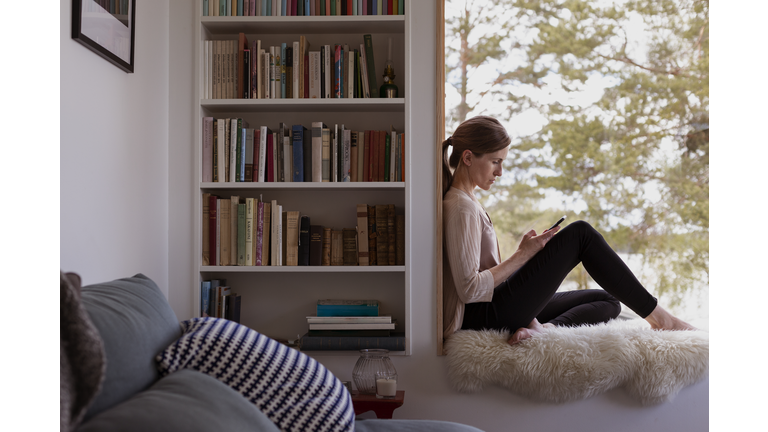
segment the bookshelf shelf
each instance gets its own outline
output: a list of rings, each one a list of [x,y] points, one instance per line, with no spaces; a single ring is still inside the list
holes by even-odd
[[[195,21],[195,80],[193,100],[195,158],[192,175],[195,213],[193,264],[195,282],[225,278],[228,286],[242,297],[240,322],[270,337],[290,340],[307,331],[306,316],[314,315],[317,300],[325,298],[352,299],[379,299],[385,313],[397,318],[397,332],[405,332],[405,351],[392,351],[393,356],[410,355],[411,296],[410,279],[410,179],[411,144],[408,140],[412,127],[409,120],[410,33],[409,4],[405,3],[405,15],[349,16],[312,16],[236,17],[202,16],[202,0]],[[241,203],[248,197],[278,203],[285,211],[297,211],[310,217],[310,223],[337,231],[358,226],[357,205],[394,205],[397,213],[405,218],[405,264],[374,266],[265,266],[203,265],[203,224],[204,194],[218,195],[221,200],[237,196]],[[336,125],[352,131],[393,131],[405,134],[403,173],[406,182],[203,182],[203,117],[219,119],[243,118],[253,129],[264,125],[277,134],[279,124],[291,125],[300,124],[310,129],[312,122],[323,122],[333,131]],[[206,40],[237,40],[241,32],[250,43],[259,40],[263,49],[295,42],[305,35],[309,51],[318,51],[322,45],[345,45],[357,50],[364,41],[364,35],[372,35],[374,72],[380,87],[390,42],[399,98],[243,99],[210,99],[206,97],[206,76],[211,79],[211,69],[205,68]],[[305,351],[312,357],[359,356],[358,350],[344,351]],[[192,289],[196,310],[200,311],[200,283]]]
[[[388,33],[403,33],[405,28],[405,16],[309,16],[297,17],[291,16],[263,17],[201,17],[201,23],[211,34],[226,34],[234,31],[257,35],[262,34],[280,34],[284,35],[297,34],[331,33],[339,34]]]
[[[405,272],[405,266],[200,266],[200,272],[219,273],[401,273]]]
[[[322,111],[345,112],[404,112],[405,102],[404,98],[382,99],[378,98],[374,99],[353,98],[351,99],[222,99],[204,99],[200,100],[200,106],[213,114],[237,111],[238,112],[313,112]]]
[[[206,191],[243,190],[293,190],[338,191],[366,191],[389,190],[402,190],[406,187],[404,182],[345,182],[341,183],[327,182],[316,183],[310,182],[297,183],[253,182],[233,183],[229,182],[219,183],[207,183],[200,183],[200,189]]]

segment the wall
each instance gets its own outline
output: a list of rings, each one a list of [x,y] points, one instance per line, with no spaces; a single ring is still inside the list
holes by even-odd
[[[395,418],[450,420],[472,425],[489,432],[514,430],[625,431],[702,431],[708,429],[709,380],[685,389],[670,403],[653,407],[641,407],[620,389],[583,401],[561,405],[534,403],[499,388],[491,387],[478,394],[464,395],[452,391],[447,383],[445,358],[436,356],[435,277],[434,229],[435,129],[434,87],[435,1],[420,0],[411,2],[411,88],[412,162],[408,173],[414,185],[409,197],[413,218],[409,222],[413,236],[410,267],[419,270],[411,272],[413,340],[413,354],[409,357],[393,357],[403,387],[406,391],[406,404],[395,412]],[[169,298],[180,320],[193,315],[191,297],[192,284],[191,249],[192,219],[197,213],[192,207],[192,126],[192,79],[194,30],[192,26],[197,3],[186,0],[171,0],[170,32],[171,60],[170,65],[171,121],[169,179],[170,257]],[[341,379],[350,380],[356,357],[316,356]]]
[[[72,0],[62,0],[60,12],[60,101],[60,269],[78,272],[86,285],[143,272],[168,293],[168,139],[169,73],[168,0],[141,1],[136,10],[135,73],[128,74],[71,39]]]

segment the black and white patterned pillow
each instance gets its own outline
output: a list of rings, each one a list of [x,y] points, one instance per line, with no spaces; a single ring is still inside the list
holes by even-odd
[[[354,431],[354,410],[349,392],[333,374],[312,358],[244,326],[228,320],[207,317],[182,321],[183,335],[157,357],[158,368],[163,376],[184,368],[193,369],[214,377],[233,388],[251,401],[283,431]]]

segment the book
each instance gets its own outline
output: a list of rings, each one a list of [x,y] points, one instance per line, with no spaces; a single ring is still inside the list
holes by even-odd
[[[299,230],[298,263],[299,266],[309,266],[310,254],[310,219],[308,215],[301,215],[299,222]]]
[[[300,349],[303,351],[323,351],[346,350],[375,349],[386,349],[390,351],[405,351],[405,334],[402,332],[394,332],[389,336],[380,337],[372,336],[312,336],[306,334],[300,338]]]
[[[253,223],[251,227],[251,233],[252,239],[251,248],[249,248],[251,256],[251,265],[259,266],[263,265],[262,259],[263,249],[264,227],[264,208],[265,204],[263,201],[254,199],[253,218]]]
[[[300,54],[300,42],[295,40],[292,44],[292,52],[293,56],[292,60],[293,68],[293,80],[292,84],[293,94],[293,98],[296,99],[300,98],[300,88],[299,84],[301,76],[301,64],[299,60]]]
[[[238,266],[253,265],[251,264],[246,264],[246,245],[249,245],[248,251],[250,252],[252,244],[247,244],[246,240],[247,236],[246,227],[248,227],[250,232],[252,225],[247,225],[246,214],[247,204],[237,203],[237,259],[236,263]],[[247,258],[251,258],[250,253],[249,253]]]
[[[340,163],[341,167],[341,174],[340,181],[345,182],[350,182],[351,180],[350,174],[351,166],[351,161],[350,157],[351,153],[351,130],[347,129],[342,124],[342,162]]]
[[[219,219],[219,232],[221,236],[220,247],[219,266],[226,266],[230,265],[230,261],[231,253],[230,249],[231,245],[231,236],[230,225],[231,221],[230,217],[231,205],[231,200],[223,198],[218,200],[219,206],[217,210],[220,212]]]
[[[376,241],[377,261],[378,265],[388,265],[389,261],[388,255],[389,251],[388,240],[389,242],[388,229],[388,205],[375,205],[376,217]]]
[[[348,266],[358,266],[357,257],[357,231],[353,228],[342,228],[342,243],[343,265]]]
[[[237,59],[239,67],[237,69],[237,89],[236,98],[243,98],[247,88],[246,82],[247,74],[244,66],[245,64],[246,53],[249,49],[247,39],[244,33],[240,32],[238,36],[238,55]],[[240,16],[242,16],[242,9],[240,9]]]
[[[368,241],[369,261],[369,265],[378,265],[377,254],[377,242],[376,219],[376,207],[368,204],[368,218],[367,216],[368,224]]]
[[[327,127],[323,122],[312,122],[311,133],[311,157],[310,157],[312,168],[311,182],[322,182],[324,173],[323,158],[324,147],[323,146],[323,129]]]
[[[395,219],[395,207],[392,203],[387,206],[387,232],[388,238],[387,242],[388,250],[388,265],[396,265],[396,239],[397,237]]]
[[[316,316],[320,317],[333,316],[378,316],[380,304],[378,300],[356,300],[334,299],[323,299],[317,301],[316,312]]]
[[[318,266],[322,265],[323,227],[319,225],[310,225],[309,236],[309,266]]]
[[[210,202],[210,193],[203,193],[202,196],[202,245],[201,244],[202,252],[202,265],[206,266],[210,265],[210,236],[209,232],[210,228],[209,216]]]
[[[293,125],[292,130],[292,161],[293,159],[292,168],[292,182],[304,182],[304,170],[303,149],[304,135],[306,132],[306,127],[299,125]]]
[[[358,138],[358,131],[351,131],[350,136],[350,182],[358,182],[358,146],[357,142]]]
[[[218,265],[216,249],[217,239],[216,232],[217,234],[217,219],[218,197],[214,195],[210,195],[209,197],[208,225],[209,223],[209,265]]]
[[[245,199],[246,203],[244,204],[245,208],[244,213],[245,218],[244,247],[243,247],[245,255],[243,265],[250,266],[254,265],[255,260],[253,252],[254,250],[254,224],[255,208],[256,202],[254,198],[249,197]]]
[[[323,227],[322,248],[322,258],[321,265],[326,266],[331,266],[331,244],[332,232],[331,228]]]
[[[280,172],[280,182],[291,182],[292,180],[291,169],[293,161],[292,150],[292,146],[291,127],[284,123],[280,123],[280,127],[282,138],[282,150],[280,154],[282,161],[279,165],[281,167]]]
[[[299,70],[300,74],[299,79],[299,92],[300,98],[307,98],[309,89],[305,87],[307,76],[306,72],[308,68],[307,61],[310,44],[304,35],[299,35]]]
[[[386,337],[391,336],[392,332],[391,330],[308,330],[306,334],[309,336],[321,336],[344,337]]]
[[[303,153],[302,157],[303,161],[303,180],[306,182],[311,182],[313,177],[312,142],[312,138],[310,130],[303,127],[303,132],[302,136],[303,142]]]
[[[342,230],[331,230],[331,266],[339,266],[344,265],[344,251],[343,234]]]
[[[299,265],[299,239],[300,235],[299,230],[299,220],[300,216],[299,211],[285,211],[285,223],[284,228],[286,241],[285,246],[285,265],[290,266],[295,266]]]
[[[226,309],[226,298],[231,292],[231,287],[227,286],[218,286],[217,291],[216,317],[220,318],[224,318]]]
[[[245,133],[245,141],[244,164],[244,168],[243,172],[244,176],[243,181],[248,182],[253,182],[253,172],[254,150],[254,128],[246,128]]]
[[[321,161],[322,165],[322,182],[328,182],[332,181],[331,168],[332,170],[331,157],[331,132],[329,128],[323,123],[322,130],[322,157]]]
[[[396,215],[396,265],[405,265],[405,215]]]
[[[238,242],[238,212],[239,196],[231,196],[230,199],[230,239],[230,252],[229,265],[237,265]]]
[[[234,322],[240,323],[241,296],[236,293],[231,293],[226,297],[227,305],[226,310],[227,312],[225,318]]]
[[[270,237],[272,240],[270,243],[270,266],[280,266],[282,254],[280,249],[280,245],[282,238],[282,234],[280,230],[282,219],[280,208],[276,200],[272,200],[271,205],[271,230]]]
[[[217,305],[217,296],[219,287],[227,285],[227,279],[211,279],[210,282],[209,312],[209,316],[216,317]]]
[[[312,323],[308,324],[310,330],[391,330],[395,329],[396,323],[392,322],[393,323]]]
[[[201,281],[201,303],[200,317],[208,317],[210,312],[210,305],[209,305],[211,286],[211,281]]]
[[[268,202],[263,202],[263,227],[262,250],[262,260],[261,265],[265,266],[270,264],[271,241],[272,219],[272,204]]]
[[[387,324],[393,322],[392,317],[388,315],[383,316],[329,316],[325,317],[311,316],[307,316],[307,324],[314,324],[323,323],[326,324],[343,324],[348,323]]]
[[[289,46],[286,46],[285,63],[285,69],[286,81],[285,79],[286,98],[293,98],[293,45]]]
[[[357,207],[357,258],[359,266],[369,266],[368,241],[369,238],[368,233],[368,223],[367,219],[368,213],[366,204],[358,204]]]
[[[309,98],[321,98],[320,58],[320,51],[309,51],[308,55],[309,63]]]
[[[376,72],[373,51],[373,43],[371,34],[366,34],[363,36],[365,49],[366,63],[370,97],[375,98],[379,98],[379,91],[376,79]]]
[[[212,182],[212,161],[213,153],[212,149],[213,141],[213,117],[203,117],[203,144],[202,167],[202,182]]]

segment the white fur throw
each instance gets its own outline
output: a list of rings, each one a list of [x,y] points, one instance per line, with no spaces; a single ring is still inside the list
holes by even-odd
[[[512,347],[507,342],[510,336],[508,332],[489,330],[477,331],[461,330],[450,336],[446,343],[449,382],[457,391],[474,392],[481,390],[484,384],[498,384],[518,394],[540,400],[559,403],[587,398],[617,387],[623,387],[643,404],[658,404],[672,399],[680,389],[698,381],[708,374],[709,337],[706,331],[654,331],[641,320],[625,321],[615,320],[609,323],[589,326],[552,328]]]

